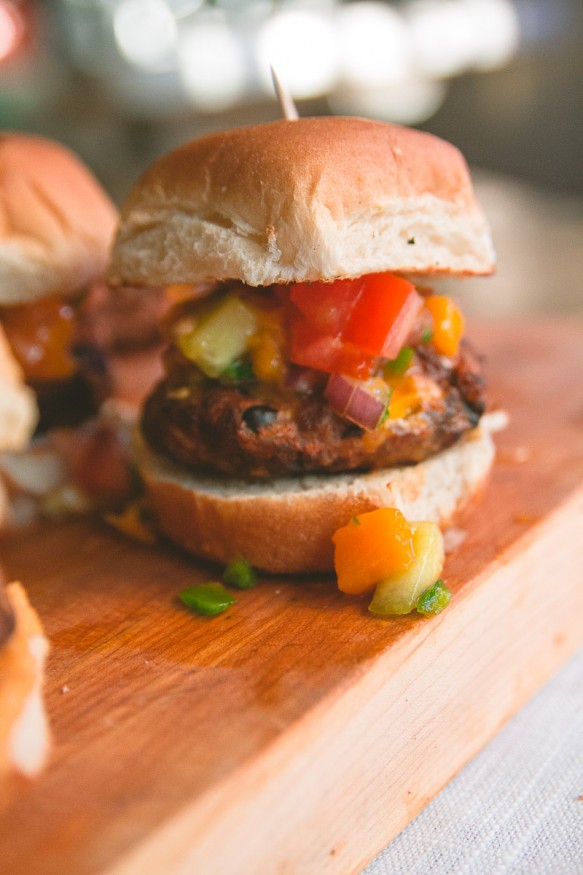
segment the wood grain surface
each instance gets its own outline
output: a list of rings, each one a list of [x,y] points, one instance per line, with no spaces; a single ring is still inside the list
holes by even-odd
[[[53,642],[47,677],[47,703],[55,739],[50,768],[35,783],[15,778],[0,789],[0,871],[12,875],[159,875],[247,875],[356,872],[396,835],[583,641],[583,324],[476,325],[473,335],[488,356],[492,403],[510,412],[510,426],[497,437],[499,452],[492,480],[481,502],[464,522],[465,541],[448,559],[444,575],[455,595],[448,610],[437,618],[373,619],[366,611],[367,601],[339,595],[332,578],[265,578],[226,613],[210,620],[195,617],[180,605],[176,594],[187,585],[217,576],[217,570],[164,547],[139,546],[91,520],[44,526],[3,540],[0,551],[9,575],[23,580]]]

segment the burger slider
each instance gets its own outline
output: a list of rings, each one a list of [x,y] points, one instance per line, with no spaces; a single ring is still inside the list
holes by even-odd
[[[131,414],[146,389],[160,374],[159,321],[168,305],[162,288],[127,289],[113,297],[103,280],[117,218],[116,208],[93,175],[72,152],[53,140],[25,134],[6,132],[0,135],[0,326],[29,386],[34,390],[40,412],[37,433],[51,436],[45,443],[37,441],[30,457],[4,458],[2,466],[13,478],[17,489],[43,494],[68,478],[89,480],[98,493],[111,491],[109,472],[102,483],[96,467],[107,467],[112,458],[119,474],[118,415],[96,417],[104,399],[118,395]],[[95,447],[107,443],[113,450],[99,453],[99,465],[95,465]],[[127,475],[122,483],[117,492],[126,488]]]
[[[102,277],[117,218],[116,209],[92,175],[74,155],[58,143],[38,137],[15,133],[5,133],[0,136],[0,322],[27,381],[38,394],[42,428],[77,423],[96,410],[96,395],[102,394],[103,366],[96,355],[76,346],[76,313],[90,285]]]
[[[138,181],[123,205],[110,268],[110,282],[120,285],[197,284],[206,291],[178,304],[166,319],[165,375],[145,401],[139,459],[151,505],[163,532],[194,554],[224,563],[239,555],[258,568],[278,572],[330,571],[333,563],[332,533],[355,515],[384,505],[401,509],[409,519],[447,523],[484,484],[495,453],[486,422],[482,360],[464,336],[463,316],[451,298],[433,291],[434,278],[492,273],[494,257],[488,226],[475,196],[466,164],[457,148],[427,133],[356,118],[310,118],[282,121],[207,135],[160,158]]]
[[[49,746],[49,738],[42,697],[42,677],[48,646],[38,617],[31,607],[25,592],[20,584],[14,583],[5,588],[3,573],[0,568],[0,775],[10,770],[15,769],[29,776],[36,774],[44,764]],[[0,326],[0,452],[19,451],[27,446],[37,421],[37,410],[33,391],[23,384],[22,373],[12,354]],[[0,526],[7,514],[8,506],[4,485],[0,478]]]

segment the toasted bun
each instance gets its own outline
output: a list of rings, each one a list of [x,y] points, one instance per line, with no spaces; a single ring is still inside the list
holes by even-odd
[[[314,476],[255,484],[193,475],[153,453],[139,440],[137,454],[150,505],[160,528],[169,538],[196,555],[223,563],[241,556],[258,569],[280,573],[302,573],[333,570],[332,534],[354,515],[384,506],[398,507],[409,520],[430,520],[446,526],[483,486],[494,459],[494,447],[486,418],[483,425],[471,432],[452,447],[418,465],[366,473]]]
[[[37,409],[33,391],[24,385],[19,367],[13,357],[0,325],[0,452],[21,449],[26,445],[33,431],[37,421]]]
[[[58,143],[38,137],[15,133],[5,133],[0,136],[0,305],[24,303],[58,292],[66,295],[77,292],[83,285],[103,275],[117,219],[116,209],[89,170],[69,151]]]
[[[42,695],[43,673],[48,647],[38,616],[31,606],[24,590],[19,583],[8,584],[6,591],[9,607],[4,612],[13,611],[14,629],[6,641],[0,643],[0,773],[14,769],[28,776],[36,775],[45,763],[49,748],[49,735]]]
[[[494,255],[487,223],[474,195],[468,169],[460,152],[453,146],[429,134],[388,124],[355,118],[306,118],[295,121],[285,120],[213,134],[187,144],[159,159],[139,180],[123,206],[110,271],[112,282],[171,283],[234,279],[253,285],[354,277],[377,271],[418,273],[485,274],[492,272]]]

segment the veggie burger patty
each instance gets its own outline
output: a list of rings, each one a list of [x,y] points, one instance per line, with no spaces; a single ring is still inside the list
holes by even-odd
[[[390,369],[386,378],[388,405],[383,421],[374,429],[367,429],[333,410],[326,395],[327,375],[314,369],[282,365],[277,381],[265,382],[258,379],[248,356],[217,379],[209,378],[179,350],[180,339],[169,348],[166,378],[154,389],[145,406],[142,431],[152,447],[195,471],[211,471],[242,479],[299,475],[305,473],[369,470],[418,463],[452,444],[465,432],[476,426],[485,405],[485,386],[479,357],[465,338],[453,358],[438,354],[428,332],[422,341],[423,317],[419,317],[410,334],[407,361]],[[281,342],[285,350],[289,342],[285,336]]]

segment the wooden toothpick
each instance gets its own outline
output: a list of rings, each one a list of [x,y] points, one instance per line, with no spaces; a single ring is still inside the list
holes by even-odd
[[[284,87],[278,77],[272,64],[271,67],[271,73],[274,87],[283,117],[288,120],[299,120],[299,114],[292,97],[291,96]]]

